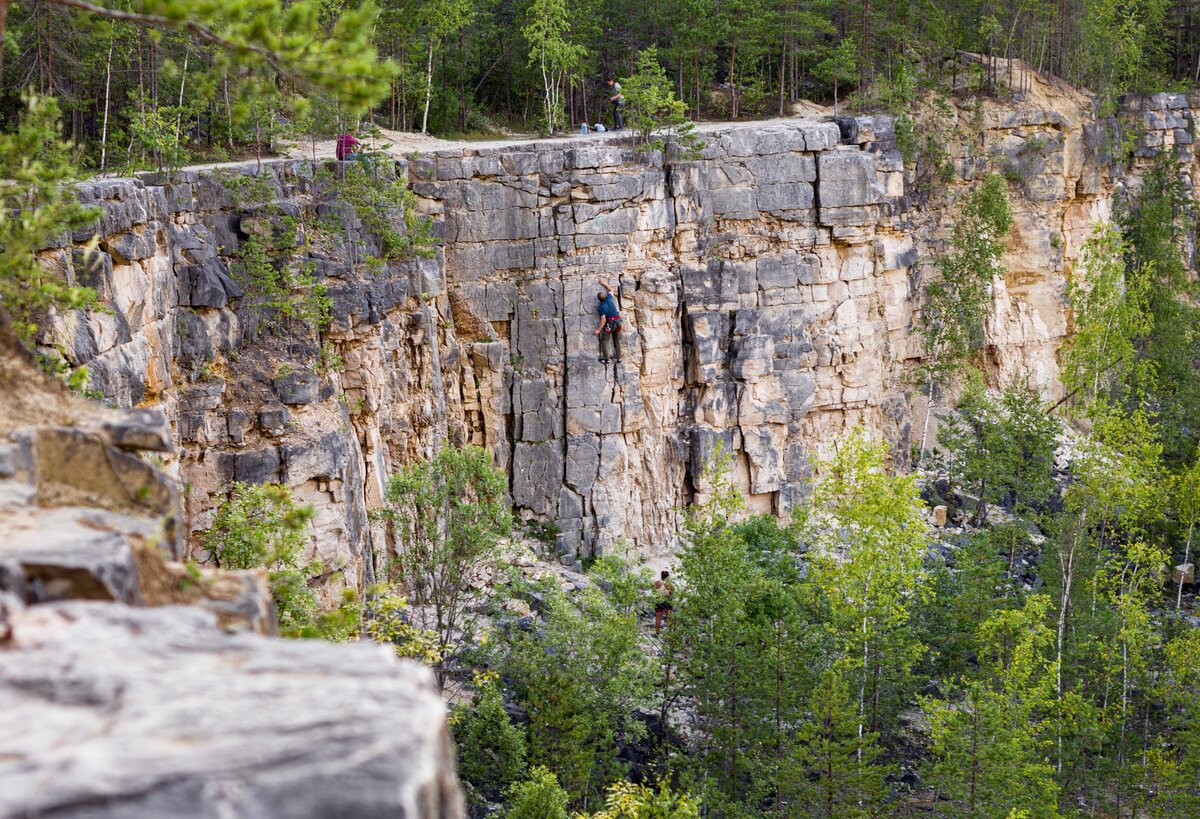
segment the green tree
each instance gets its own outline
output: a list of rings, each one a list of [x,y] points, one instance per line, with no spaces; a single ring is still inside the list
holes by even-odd
[[[839,86],[857,80],[859,73],[858,46],[853,39],[847,37],[842,39],[826,58],[819,62],[816,66],[816,72],[819,77],[832,85],[834,102],[834,115],[838,116],[839,92]]]
[[[508,533],[511,523],[504,473],[494,466],[491,454],[475,446],[459,447],[451,444],[442,448],[431,460],[415,463],[389,479],[385,494],[385,508],[380,515],[392,525],[395,559],[389,571],[407,586],[419,626],[436,634],[441,659],[434,668],[440,685],[446,684],[446,663],[470,637],[475,618],[468,609],[476,588],[497,565],[500,557],[499,539]]]
[[[839,668],[825,673],[811,694],[808,719],[799,730],[785,793],[790,803],[797,809],[804,807],[807,816],[823,819],[863,819],[877,815],[887,791],[884,781],[886,769],[875,763],[880,754],[877,732],[860,732],[858,704]]]
[[[1182,253],[1197,212],[1183,180],[1181,165],[1170,152],[1162,152],[1143,176],[1142,184],[1135,197],[1118,211],[1118,222],[1125,245],[1125,279],[1145,279],[1132,286],[1145,294],[1146,325],[1135,337],[1137,358],[1145,365],[1131,369],[1132,382],[1114,381],[1111,396],[1128,407],[1143,399],[1156,409],[1154,419],[1169,465],[1184,464],[1196,450],[1200,433],[1190,421],[1200,400],[1200,318],[1200,282],[1190,270]]]
[[[529,62],[539,67],[542,79],[544,93],[543,102],[547,131],[552,134],[565,124],[562,109],[562,93],[567,82],[578,69],[586,53],[582,47],[572,41],[571,24],[566,0],[533,0],[528,9],[526,22],[521,32],[530,44]]]
[[[689,789],[703,797],[708,810],[721,815],[736,815],[766,803],[782,804],[791,774],[796,725],[803,719],[808,705],[808,694],[824,662],[825,633],[816,613],[818,592],[805,580],[796,536],[766,515],[737,521],[744,501],[732,482],[729,456],[720,450],[705,467],[706,500],[687,510],[674,613],[664,638],[661,671],[662,720],[689,731],[694,718],[703,727],[698,746],[671,763]]]
[[[1054,712],[1054,631],[1046,624],[1052,603],[1045,595],[1027,597],[1023,608],[998,612],[981,625],[978,643],[982,648],[979,679],[965,683],[960,700],[927,699],[923,705],[930,724],[932,758],[929,771],[937,790],[958,805],[955,815],[980,819],[1006,819],[1014,815],[1049,818],[1058,816],[1058,789],[1050,757],[1049,716]]]
[[[933,411],[937,386],[951,382],[972,351],[983,345],[983,322],[988,310],[992,281],[1001,271],[1000,261],[1012,223],[1005,182],[998,174],[990,174],[964,199],[952,232],[952,250],[937,259],[938,276],[925,284],[920,333],[924,336],[925,356],[919,371],[919,378],[927,384],[927,406],[921,442],[922,453],[926,450],[930,417]]]
[[[504,708],[501,691],[494,674],[481,674],[476,676],[477,692],[472,706],[456,708],[452,715],[451,723],[458,753],[458,773],[468,792],[468,798],[473,803],[484,801],[493,802],[500,798],[502,792],[515,782],[526,772],[526,743],[523,731],[513,724]]]
[[[1147,277],[1142,270],[1127,276],[1125,260],[1129,252],[1128,245],[1115,225],[1105,223],[1096,225],[1082,248],[1080,262],[1082,275],[1074,279],[1068,289],[1068,299],[1075,316],[1074,331],[1066,344],[1062,374],[1063,383],[1075,409],[1087,413],[1097,398],[1105,398],[1126,384],[1145,383],[1153,375],[1144,371],[1147,364],[1139,361],[1138,344],[1151,327]]]
[[[947,467],[951,481],[979,499],[972,522],[976,527],[986,519],[989,506],[1003,503],[1020,515],[1031,515],[1046,509],[1055,488],[1053,480],[1056,444],[1060,426],[1045,410],[1036,392],[1019,386],[1005,391],[999,401],[989,395],[978,372],[969,370],[954,414],[944,422],[937,438],[950,459]]]
[[[908,626],[914,603],[926,593],[926,577],[921,563],[929,543],[929,531],[919,512],[923,505],[913,477],[888,475],[885,466],[886,446],[872,441],[860,428],[838,442],[834,457],[817,464],[817,475],[810,506],[800,511],[801,539],[810,543],[813,579],[823,593],[830,610],[829,632],[846,673],[855,676],[860,734],[878,730],[889,721],[911,669],[924,651]]]
[[[434,61],[435,51],[450,35],[464,27],[472,18],[474,11],[472,0],[424,0],[418,12],[427,45],[425,73],[426,84],[424,98],[424,107],[422,115],[421,134],[427,133],[430,106],[433,96]]]
[[[28,96],[24,100],[25,110],[15,130],[0,135],[0,250],[0,307],[8,313],[18,337],[27,345],[32,345],[39,324],[50,310],[61,311],[86,308],[96,301],[96,292],[72,279],[63,280],[51,274],[35,254],[66,231],[86,226],[95,216],[94,210],[81,206],[65,185],[77,174],[71,159],[71,147],[56,137],[58,108],[54,100]]]
[[[1200,631],[1188,627],[1165,646],[1161,676],[1158,680],[1155,701],[1161,703],[1165,710],[1164,731],[1147,751],[1142,767],[1142,784],[1149,797],[1147,806],[1150,815],[1158,819],[1197,815],[1200,810],[1200,784],[1194,774],[1200,764],[1200,714],[1197,705],[1200,701]]]
[[[634,74],[621,80],[622,90],[628,110],[627,117],[642,148],[662,150],[665,142],[660,137],[665,136],[678,144],[685,158],[696,159],[702,146],[695,134],[694,126],[688,118],[685,104],[677,98],[659,60],[658,49],[652,46],[639,53]]]
[[[504,797],[508,806],[503,815],[505,819],[568,819],[567,806],[569,798],[567,792],[560,787],[556,776],[544,766],[536,766],[530,770],[530,778],[524,781],[515,783],[505,790]]]
[[[645,725],[637,719],[636,710],[648,702],[655,666],[639,644],[638,618],[642,594],[611,565],[596,576],[610,591],[595,586],[569,596],[553,586],[530,589],[540,597],[544,613],[542,628],[531,632],[515,630],[498,642],[495,662],[529,714],[529,757],[531,762],[548,767],[574,801],[599,800],[604,783],[622,777],[625,771],[617,756],[620,748],[644,737]]]
[[[311,521],[314,511],[312,505],[296,506],[288,487],[278,484],[252,484],[233,482],[227,497],[217,506],[212,525],[201,537],[211,561],[224,568],[239,570],[266,566],[280,632],[283,636],[345,640],[358,631],[360,612],[352,589],[334,611],[323,611],[315,589],[308,582],[325,571],[321,561],[308,558],[312,540]]]
[[[80,11],[97,18],[166,31],[179,31],[200,43],[214,48],[212,66],[217,74],[242,75],[242,90],[264,90],[263,76],[270,76],[301,88],[339,95],[350,107],[367,106],[385,93],[392,66],[380,63],[371,40],[371,28],[378,9],[370,0],[346,9],[328,26],[319,26],[320,0],[230,0],[220,3],[198,3],[187,0],[133,0],[124,6],[77,0],[44,0],[45,5]],[[0,62],[4,55],[8,2],[2,3],[5,14],[0,14]],[[322,37],[312,36],[322,30]]]

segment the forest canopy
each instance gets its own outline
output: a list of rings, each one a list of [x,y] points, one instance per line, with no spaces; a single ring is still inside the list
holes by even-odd
[[[1112,99],[1119,93],[1194,84],[1200,71],[1200,2],[1196,0],[1036,0],[1019,4],[939,0],[663,0],[654,3],[541,0],[236,0],[217,3],[182,0],[20,0],[0,3],[4,50],[0,115],[9,125],[19,116],[23,90],[59,98],[65,136],[85,149],[85,167],[127,170],[184,159],[219,159],[260,150],[278,135],[338,132],[365,113],[378,126],[450,136],[568,127],[580,122],[611,121],[605,79],[631,77],[641,54],[652,46],[677,98],[686,104],[691,117],[715,119],[782,115],[799,99],[882,108],[911,98],[915,88],[976,86],[994,90],[1006,81],[1002,58],[1015,58]],[[962,53],[985,55],[973,64],[960,58]]]

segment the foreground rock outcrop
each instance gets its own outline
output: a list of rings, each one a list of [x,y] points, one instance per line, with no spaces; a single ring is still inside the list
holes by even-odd
[[[182,564],[182,511],[176,485],[149,461],[171,449],[161,413],[120,413],[78,398],[42,373],[8,330],[0,313],[0,817],[13,817],[383,817],[458,819],[463,813],[443,705],[427,668],[397,660],[388,646],[276,640],[274,610],[265,570],[231,572]]]
[[[276,215],[240,198],[228,174],[257,174],[255,167],[88,183],[80,197],[101,207],[99,250],[48,249],[45,261],[102,292],[108,311],[59,317],[43,342],[63,346],[112,403],[161,407],[180,453],[165,465],[186,486],[187,537],[204,527],[230,481],[282,481],[318,509],[314,547],[329,571],[329,591],[371,582],[387,533],[371,520],[389,474],[452,439],[487,446],[509,473],[513,504],[521,517],[550,523],[557,552],[570,560],[625,544],[646,555],[673,546],[680,508],[705,490],[703,465],[719,447],[732,454],[735,474],[755,511],[785,515],[804,488],[810,457],[859,422],[892,440],[902,457],[921,436],[926,406],[906,377],[923,354],[916,329],[923,281],[946,242],[958,198],[987,172],[1005,174],[1016,217],[1003,277],[996,278],[983,358],[996,384],[1022,378],[1051,398],[1059,396],[1058,351],[1071,323],[1064,292],[1092,223],[1107,218],[1155,154],[1173,152],[1191,186],[1200,170],[1192,137],[1195,100],[1179,94],[1129,98],[1118,117],[1100,118],[1092,99],[1040,78],[1020,100],[959,100],[935,123],[953,179],[948,183],[906,169],[889,117],[740,124],[707,129],[702,160],[689,161],[589,139],[450,149],[395,160],[395,172],[410,183],[443,242],[435,257],[384,260],[370,223],[331,196],[320,169],[297,159],[264,164],[260,176]],[[248,240],[296,227],[310,237],[333,224],[332,239],[305,242],[289,259],[326,283],[334,308],[325,344],[344,366],[323,369],[314,343],[264,332],[237,279],[237,252]],[[607,367],[596,361],[593,311],[599,275],[617,286],[626,323],[625,361]],[[1132,145],[1130,156],[1113,157],[1113,145]]]
[[[328,817],[457,819],[463,815],[443,705],[428,670],[397,660],[387,647],[284,640],[220,631],[212,614],[188,606],[138,609],[115,603],[65,602],[25,608],[8,597],[0,599],[0,817],[110,817],[124,819],[176,817],[324,819]]]

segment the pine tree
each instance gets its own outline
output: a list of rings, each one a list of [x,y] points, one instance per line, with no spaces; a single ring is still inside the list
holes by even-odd
[[[981,678],[964,684],[961,699],[927,699],[924,707],[930,722],[932,761],[929,773],[939,792],[959,805],[958,815],[972,819],[1004,819],[1021,810],[1032,819],[1058,817],[1058,788],[1050,758],[1052,744],[1047,732],[1047,716],[1054,712],[1054,632],[1046,623],[1052,605],[1048,597],[1037,595],[1027,598],[1023,609],[998,612],[980,627],[979,644],[986,649],[981,658]]]
[[[880,753],[877,732],[860,733],[857,703],[849,688],[843,668],[827,671],[812,692],[809,704],[809,717],[796,736],[795,750],[789,766],[789,777],[785,780],[784,793],[793,814],[800,812],[815,819],[853,819],[876,816],[887,791],[884,780],[887,769],[875,763]]]

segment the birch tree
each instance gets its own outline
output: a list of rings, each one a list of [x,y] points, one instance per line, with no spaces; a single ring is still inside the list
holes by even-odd
[[[566,0],[532,0],[522,34],[530,44],[529,63],[538,66],[543,83],[543,105],[547,132],[554,133],[564,125],[563,94],[565,87],[579,67],[586,53],[583,47],[572,42],[571,25]]]
[[[924,649],[906,629],[913,605],[926,591],[922,560],[929,543],[929,530],[920,513],[923,504],[913,477],[889,475],[885,468],[886,446],[871,441],[861,427],[838,442],[835,456],[816,465],[817,477],[811,505],[801,519],[802,539],[811,545],[813,579],[828,600],[830,636],[838,648],[841,667],[856,679],[859,737],[880,725],[882,699],[886,688],[900,685]]]
[[[435,52],[447,37],[467,25],[473,14],[472,0],[426,0],[419,13],[425,30],[426,46],[426,62],[425,71],[426,79],[421,129],[422,134],[427,134],[430,105],[433,96],[434,60]]]

